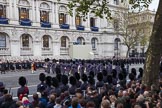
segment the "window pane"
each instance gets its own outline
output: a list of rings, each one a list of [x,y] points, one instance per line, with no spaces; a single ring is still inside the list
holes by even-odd
[[[29,36],[23,36],[22,39],[22,46],[25,47],[29,47]]]
[[[25,8],[19,8],[19,16],[20,14],[19,18],[22,19],[29,19],[29,10]]]
[[[82,39],[80,38],[77,39],[78,44],[82,44]]]
[[[40,14],[40,20],[42,21],[49,22],[49,12],[43,11],[41,11]]]
[[[95,19],[94,18],[90,18],[90,27],[95,27]]]
[[[0,17],[3,17],[3,10],[0,9]]]
[[[66,14],[64,14],[64,24],[66,24]]]
[[[6,41],[1,41],[0,39],[0,47],[6,47]]]
[[[61,47],[66,47],[66,37],[62,37],[61,40]]]
[[[0,47],[6,47],[6,36],[0,36]]]
[[[66,15],[64,13],[60,13],[59,16],[59,24],[66,24]]]
[[[92,48],[96,48],[96,46],[95,39],[92,39],[91,44],[92,44]]]
[[[49,37],[48,36],[44,36],[43,39],[43,47],[49,47]]]
[[[5,18],[6,16],[6,8],[5,10],[6,7],[2,5],[0,5],[0,17],[1,17]]]
[[[76,25],[81,25],[81,17],[80,16],[76,16]]]

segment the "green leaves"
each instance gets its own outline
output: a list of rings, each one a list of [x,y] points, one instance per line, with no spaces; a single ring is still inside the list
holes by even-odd
[[[80,16],[81,16],[86,20],[88,14],[91,13],[95,15],[96,17],[105,18],[103,17],[108,18],[110,18],[111,14],[108,6],[109,2],[106,1],[108,0],[73,0],[69,2],[68,4],[69,12],[69,13],[72,17],[72,11],[75,9],[76,14]]]
[[[148,8],[149,4],[153,1],[151,0],[129,0],[129,4],[132,5],[131,9],[137,9],[138,8],[140,12],[143,8]]]
[[[87,20],[87,15],[90,13],[94,14],[97,17],[109,19],[113,18],[111,17],[111,13],[109,9],[110,4],[109,4],[108,0],[72,0],[71,1],[70,0],[68,4],[69,12],[69,13],[72,17],[73,13],[73,10],[75,10],[76,14],[83,17],[83,19]],[[129,4],[131,5],[131,9],[138,9],[139,11],[143,9],[143,8],[147,8],[151,2],[153,0],[129,0]],[[126,2],[125,0],[122,0],[121,3]]]

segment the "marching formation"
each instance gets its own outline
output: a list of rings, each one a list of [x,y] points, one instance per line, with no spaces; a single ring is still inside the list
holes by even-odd
[[[4,86],[3,82],[0,82],[0,108],[162,108],[162,87],[161,74],[159,78],[160,84],[157,88],[155,84],[150,87],[146,85],[141,83],[141,81],[143,74],[143,69],[139,67],[139,71],[134,68],[133,67],[129,73],[129,65],[133,64],[144,63],[144,58],[136,59],[135,58],[129,59],[116,59],[94,60],[54,60],[56,59],[51,60],[47,58],[42,62],[38,62],[34,61],[30,62],[30,68],[26,69],[32,69],[32,74],[38,68],[44,68],[46,73],[40,73],[39,76],[40,83],[37,86],[37,90],[33,95],[30,101],[28,97],[30,91],[27,85],[27,79],[23,76],[19,77],[18,82],[20,86],[17,91],[18,100],[13,100],[12,95],[8,93],[8,91]],[[51,76],[47,73],[54,73],[54,76]]]

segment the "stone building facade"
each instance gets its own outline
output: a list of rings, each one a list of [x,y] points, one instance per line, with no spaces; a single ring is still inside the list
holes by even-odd
[[[125,56],[126,51],[126,47],[122,43],[122,39],[120,35],[115,32],[114,28],[114,24],[115,24],[113,20],[101,19],[89,13],[87,20],[83,21],[82,17],[75,17],[75,11],[73,11],[73,16],[71,16],[67,13],[68,9],[67,6],[68,0],[60,0],[59,2],[56,0],[0,0],[0,57],[46,57],[69,58],[69,46],[73,44],[83,44],[92,45],[92,49],[93,53],[96,58],[116,56],[116,50],[118,50],[118,56]],[[123,2],[123,0],[110,0],[110,6],[109,6],[112,11],[112,16],[113,16],[127,12],[127,6],[128,8],[127,2]],[[118,46],[118,48],[115,47]]]
[[[132,56],[142,57],[145,56],[145,53],[148,47],[149,41],[151,35],[154,22],[154,20],[156,12],[154,11],[148,10],[150,9],[146,9],[138,13],[132,13],[128,16],[130,17],[128,18],[130,23],[129,24],[129,28],[132,32],[133,31],[136,29],[139,29],[136,31],[140,32],[137,34],[139,34],[141,38],[140,41],[136,42],[136,45],[135,46],[130,53],[131,53]]]

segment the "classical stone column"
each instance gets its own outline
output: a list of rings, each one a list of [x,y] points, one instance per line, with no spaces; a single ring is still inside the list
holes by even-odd
[[[59,9],[58,10],[59,7],[57,3],[54,3],[55,8],[54,6],[55,10],[54,11],[54,23],[53,27],[55,28],[59,28],[59,17],[58,19],[59,14],[58,16],[59,12],[58,13]]]
[[[69,14],[69,21],[70,23],[69,24],[71,29],[76,29],[75,24],[75,11],[73,9],[73,16],[70,16]]]
[[[35,20],[35,0],[32,0],[31,4],[32,2],[31,7],[31,19],[33,22],[34,24]]]
[[[51,17],[49,19],[52,25],[56,23],[55,11],[54,4],[52,1],[51,8]]]
[[[40,26],[40,15],[39,4],[39,0],[36,0],[36,10],[35,14],[36,18],[36,26]]]
[[[56,20],[56,24],[59,25],[59,21],[57,20],[59,20],[58,16],[59,17],[58,13],[59,15],[58,10],[59,12],[59,7],[57,3],[55,3],[55,11],[56,15],[55,13],[56,17],[55,16]]]
[[[8,13],[7,19],[8,17],[11,21],[13,18],[13,14],[12,10],[13,12],[12,5],[13,0],[8,0],[9,7],[8,5],[9,8],[10,9],[5,11]]]
[[[9,8],[9,12],[8,12],[10,16],[9,15],[10,19],[9,17],[10,21],[10,22],[8,23],[18,25],[19,23],[19,16],[18,5],[17,7],[18,3],[18,0],[9,0]],[[8,9],[6,10],[7,12],[8,10]]]

